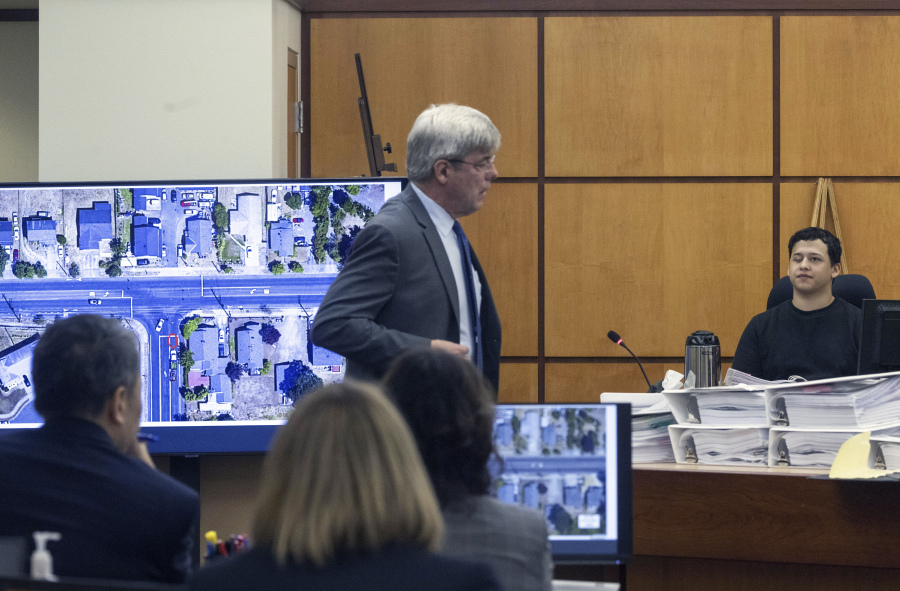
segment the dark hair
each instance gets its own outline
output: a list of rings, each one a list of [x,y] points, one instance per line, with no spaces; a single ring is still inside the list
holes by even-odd
[[[480,495],[489,493],[491,478],[487,465],[490,457],[495,452],[492,437],[494,417],[493,389],[473,364],[462,357],[438,350],[423,349],[408,352],[400,356],[390,367],[384,379],[385,389],[408,423],[418,446],[441,506],[445,507],[470,495]]]
[[[809,241],[820,240],[826,245],[831,267],[841,262],[842,251],[842,247],[839,239],[830,232],[824,229],[816,227],[809,227],[798,231],[789,239],[788,248],[789,259],[792,255],[793,249],[797,242],[802,241]]]
[[[116,320],[95,315],[82,314],[56,321],[48,328],[35,346],[32,363],[36,410],[46,420],[58,417],[97,417],[102,411],[104,405],[118,387],[123,386],[130,391],[135,387],[140,374],[140,363],[136,337]]]

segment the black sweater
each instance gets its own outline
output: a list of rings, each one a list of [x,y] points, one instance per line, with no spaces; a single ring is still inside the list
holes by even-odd
[[[754,317],[746,327],[739,342],[732,365],[734,369],[768,380],[781,380],[797,375],[809,380],[851,375],[856,375],[862,320],[862,311],[838,297],[828,307],[808,312],[800,310],[789,300]]]

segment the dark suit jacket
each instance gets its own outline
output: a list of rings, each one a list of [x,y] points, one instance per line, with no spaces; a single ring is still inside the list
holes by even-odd
[[[400,195],[390,199],[360,233],[354,242],[350,257],[327,293],[316,315],[312,330],[312,342],[348,358],[347,377],[361,379],[380,379],[394,359],[405,350],[416,347],[428,347],[432,338],[459,342],[459,305],[455,280],[440,236],[425,208],[409,185]],[[494,386],[498,387],[501,338],[500,321],[481,265],[472,249],[471,257],[482,286],[480,314],[483,338],[484,374]]]
[[[62,576],[169,582],[182,582],[190,572],[193,524],[199,517],[199,498],[196,492],[137,460],[121,454],[103,428],[91,422],[75,419],[56,419],[39,428],[0,434],[0,536],[28,537],[28,556],[33,550],[32,531],[54,531],[62,533],[61,541],[47,543],[53,558],[55,575]]]
[[[486,495],[475,495],[442,511],[446,528],[442,553],[450,556],[481,561],[491,566],[504,591],[551,591],[553,574],[552,551],[548,537],[547,524],[541,513],[522,506],[507,504]]]
[[[190,591],[249,591],[253,590],[282,591],[314,590],[319,591],[500,591],[498,585],[488,566],[442,557],[422,550],[409,547],[396,547],[367,555],[345,558],[325,568],[298,566],[279,567],[269,551],[257,548],[234,558],[221,559],[197,572],[191,580]]]

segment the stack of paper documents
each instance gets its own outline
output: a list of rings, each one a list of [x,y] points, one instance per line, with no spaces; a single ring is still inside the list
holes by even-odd
[[[683,425],[673,425],[668,428],[676,458],[679,463],[692,463],[726,465],[767,465],[769,452],[768,428],[718,428],[701,425],[691,427]]]
[[[766,397],[770,422],[776,425],[837,430],[842,429],[869,429],[885,427],[900,423],[900,373],[894,373],[860,377],[855,376],[791,384],[779,384],[766,387]]]
[[[830,467],[842,445],[853,436],[866,430],[862,429],[827,430],[821,429],[804,429],[774,427],[770,428],[770,443],[769,466],[784,466],[826,468]],[[872,432],[872,439],[880,437],[900,436],[900,425]]]
[[[831,431],[788,429],[773,427],[770,431],[770,443],[769,466],[782,466],[827,468],[831,466],[841,446],[846,440],[862,431]]]
[[[630,403],[632,410],[632,463],[641,463],[674,462],[675,460],[667,429],[669,425],[674,424],[675,420],[667,403],[661,394],[643,393],[602,393],[600,400],[604,403]]]
[[[678,463],[724,464],[768,464],[768,417],[764,390],[758,385],[737,385],[728,387],[703,388],[668,391],[662,392],[679,424],[669,427],[670,440]]]
[[[690,389],[662,392],[679,424],[702,424],[720,427],[743,426],[766,427],[768,423],[765,394],[764,390],[757,386],[736,386],[730,387]]]
[[[734,369],[735,368],[728,368],[723,383],[726,386],[749,385],[757,386],[760,385],[766,385],[778,383],[785,383],[790,382],[790,380],[768,381]]]

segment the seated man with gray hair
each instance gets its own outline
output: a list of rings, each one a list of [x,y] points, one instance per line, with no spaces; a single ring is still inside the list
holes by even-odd
[[[39,340],[33,354],[34,405],[45,421],[43,427],[0,433],[0,535],[31,539],[34,531],[60,532],[61,540],[48,543],[56,576],[171,582],[183,582],[191,570],[194,527],[199,517],[198,493],[154,469],[143,443],[136,440],[142,411],[140,361],[137,339],[116,320],[93,315],[79,315],[54,322]]]
[[[379,380],[394,359],[410,348],[431,347],[466,357],[478,367],[497,390],[501,341],[500,321],[482,268],[457,219],[481,210],[487,191],[498,174],[493,161],[500,144],[500,134],[487,115],[466,106],[447,104],[427,108],[416,120],[408,137],[406,167],[410,183],[400,195],[390,198],[356,238],[348,260],[327,293],[315,317],[311,335],[313,343],[347,357],[347,378]]]

